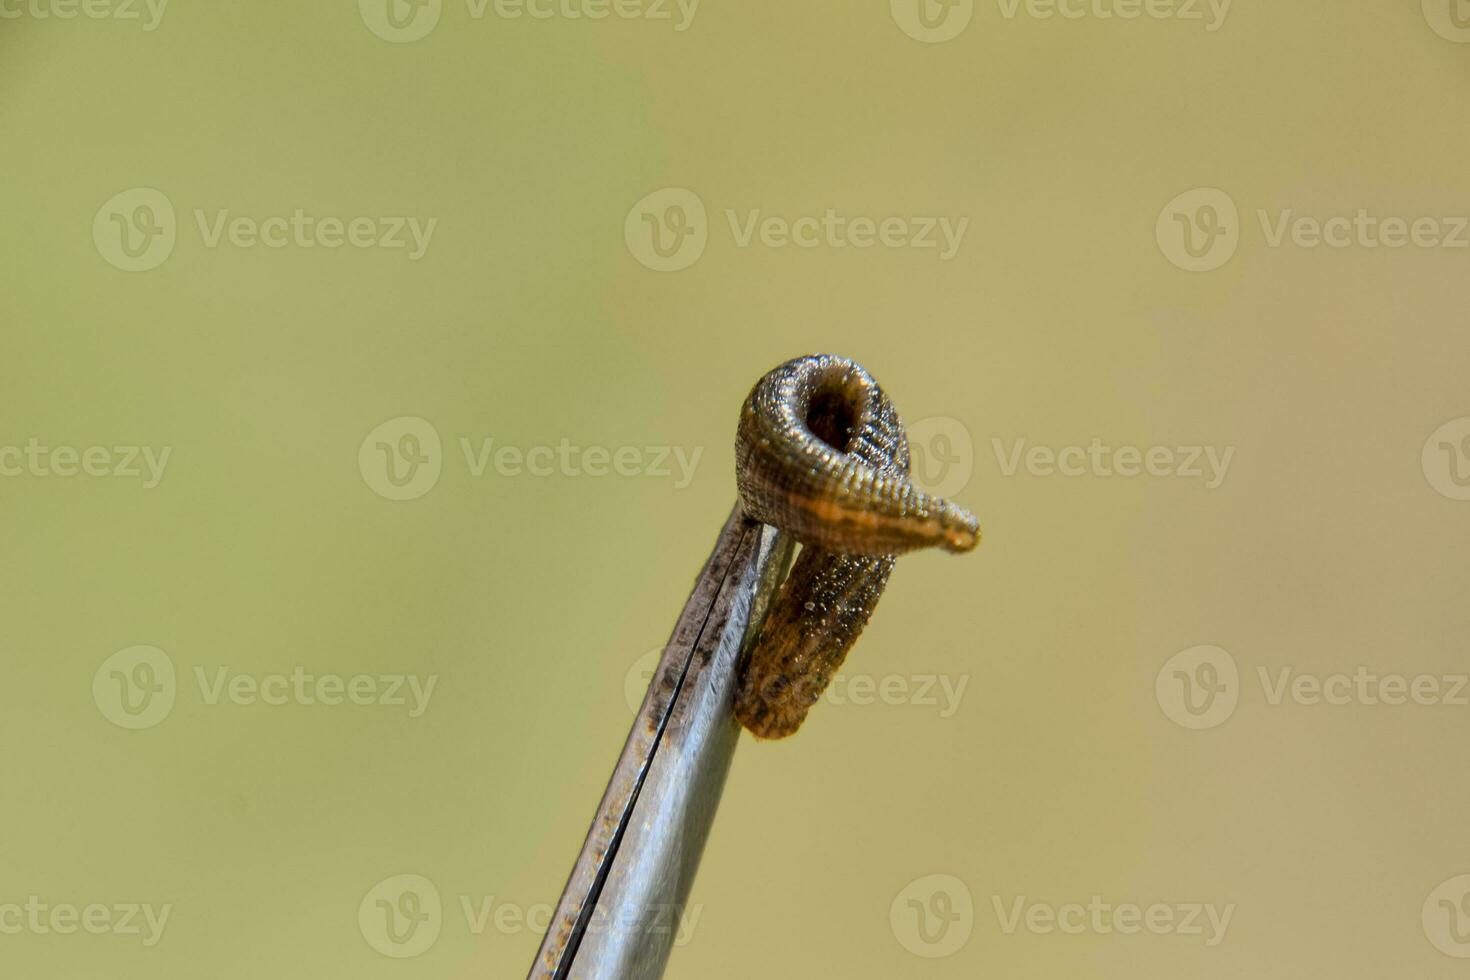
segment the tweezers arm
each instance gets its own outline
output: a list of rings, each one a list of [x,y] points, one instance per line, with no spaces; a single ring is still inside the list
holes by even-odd
[[[790,538],[744,517],[736,505],[690,595],[655,672],[529,976],[533,980],[638,980],[661,977],[721,794],[740,730],[731,713],[736,670],[748,633],[759,624],[789,564],[794,545]]]

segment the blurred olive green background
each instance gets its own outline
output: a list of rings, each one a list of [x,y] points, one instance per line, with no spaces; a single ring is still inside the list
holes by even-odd
[[[1271,244],[1281,217],[1434,217],[1448,234],[1470,209],[1467,4],[1237,0],[1219,21],[1206,3],[1122,20],[1115,0],[1070,19],[1004,3],[769,2],[621,5],[656,17],[513,19],[492,5],[377,3],[169,3],[160,18],[58,18],[68,0],[7,0],[0,26],[0,130],[6,147],[0,304],[0,447],[169,447],[161,480],[12,469],[2,478],[0,974],[42,978],[501,978],[525,973],[631,719],[629,705],[734,497],[731,443],[739,401],[764,370],[803,352],[837,351],[867,365],[917,429],[926,466],[983,519],[987,541],[974,555],[907,557],[844,673],[889,692],[820,705],[793,740],[740,745],[670,977],[1453,977],[1465,971],[1466,776],[1467,705],[1276,702],[1258,673],[1456,675],[1466,671],[1468,503],[1467,262],[1461,247]],[[428,249],[210,246],[196,218],[292,216],[438,219]],[[295,672],[437,678],[428,705],[213,702],[196,679]],[[832,210],[846,219],[969,219],[959,249],[740,244],[752,211],[793,221]],[[1068,475],[1008,462],[1016,444],[1060,448],[1105,445],[1233,450],[1225,477]],[[1104,903],[1234,906],[1224,935],[1192,934],[1006,927],[1017,901],[1056,908]],[[3,907],[43,903],[172,906],[162,936],[42,932]],[[464,453],[498,447],[637,447],[626,472],[473,470]],[[442,903],[413,957],[386,956],[375,899],[401,875],[423,876]],[[133,731],[120,725],[113,682],[150,678],[109,657],[145,644],[176,670],[172,711]],[[173,210],[176,240],[154,269],[129,273],[121,240],[168,220],[123,192],[153,188]],[[1181,677],[1239,705],[1191,731]],[[656,272],[648,222],[705,250]],[[377,442],[423,458],[423,484],[393,487]],[[700,453],[690,481],[657,472],[658,447]],[[1179,268],[1212,227],[1210,272]]]

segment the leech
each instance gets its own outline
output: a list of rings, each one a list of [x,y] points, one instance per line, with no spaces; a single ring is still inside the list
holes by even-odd
[[[873,613],[898,554],[930,546],[965,553],[981,540],[977,517],[949,501],[922,493],[911,484],[908,441],[898,414],[871,376],[857,363],[831,354],[790,360],[758,381],[743,405],[736,439],[736,475],[743,510],[752,518],[792,534],[803,547],[750,652],[736,690],[735,716],[744,727],[760,738],[782,738],[797,731]]]

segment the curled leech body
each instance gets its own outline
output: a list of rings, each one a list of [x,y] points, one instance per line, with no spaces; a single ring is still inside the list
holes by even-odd
[[[898,414],[872,377],[857,363],[829,354],[789,360],[757,382],[742,408],[736,443],[736,478],[743,509],[752,518],[790,533],[803,546],[755,641],[737,687],[735,715],[743,726],[760,738],[783,738],[799,728],[871,616],[899,553],[934,546],[960,553],[976,547],[981,536],[976,516],[948,501],[923,493],[911,484],[908,441]]]

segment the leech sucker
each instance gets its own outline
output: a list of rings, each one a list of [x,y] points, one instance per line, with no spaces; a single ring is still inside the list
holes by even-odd
[[[925,494],[911,484],[908,441],[897,412],[871,376],[855,362],[829,354],[790,360],[759,380],[742,407],[736,442],[736,474],[742,506],[750,517],[792,534],[803,546],[753,646],[737,688],[735,715],[758,738],[781,738],[796,731],[871,616],[898,554],[934,545],[958,553],[974,549],[981,537],[977,518],[951,502]]]

